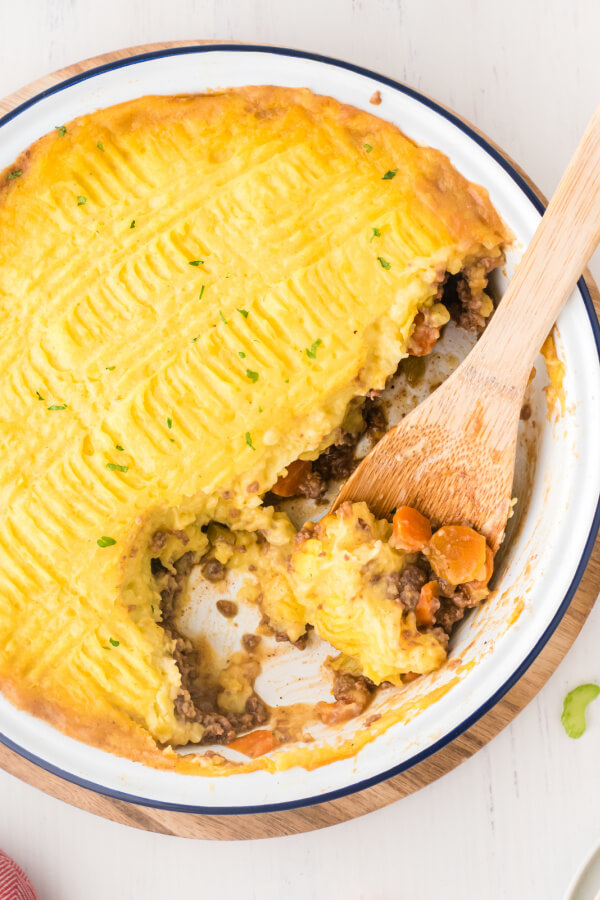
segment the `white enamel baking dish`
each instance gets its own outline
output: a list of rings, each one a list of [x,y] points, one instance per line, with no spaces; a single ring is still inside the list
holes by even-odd
[[[0,740],[23,756],[69,780],[102,793],[141,804],[192,812],[247,813],[308,805],[356,791],[406,769],[452,740],[494,705],[530,665],[562,618],[580,581],[596,537],[600,488],[600,417],[597,412],[600,393],[599,330],[585,283],[581,282],[558,320],[558,351],[566,366],[566,413],[552,424],[545,415],[544,366],[541,360],[532,390],[532,405],[539,424],[535,467],[522,465],[517,490],[524,513],[502,559],[495,583],[496,595],[464,623],[454,641],[450,659],[463,661],[406,687],[415,694],[456,681],[439,699],[395,725],[352,757],[309,771],[296,767],[277,774],[263,772],[213,779],[153,770],[70,739],[47,724],[13,707],[0,695]],[[540,218],[541,204],[513,167],[486,142],[448,112],[407,87],[353,65],[298,51],[241,45],[180,47],[131,57],[87,71],[36,96],[0,119],[0,168],[6,166],[35,139],[77,115],[145,94],[194,92],[245,84],[271,84],[308,87],[389,119],[418,142],[441,148],[466,177],[487,187],[497,209],[517,238],[505,268],[508,277]],[[368,105],[375,90],[382,91],[382,106]],[[526,475],[531,482],[528,503],[523,493]]]

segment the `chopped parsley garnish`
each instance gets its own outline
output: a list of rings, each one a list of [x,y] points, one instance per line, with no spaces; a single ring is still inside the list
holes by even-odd
[[[135,228],[136,224],[136,220],[134,219],[133,219],[130,224],[129,228],[131,229]]]
[[[387,171],[382,178],[382,180],[390,180],[394,178],[397,173],[398,169],[396,168],[397,169]]]
[[[373,147],[369,144],[364,144],[364,149],[365,149],[367,153],[370,153],[372,151]]]
[[[171,438],[169,439],[171,443],[172,442],[175,443],[175,439]]]
[[[87,201],[85,196],[81,195],[78,195],[77,197],[78,205],[85,205]]]
[[[256,383],[259,377],[259,373],[248,369],[246,371],[246,376],[252,383]]]
[[[193,261],[189,261],[189,265],[193,266],[197,266],[196,267],[201,265],[204,264],[204,260],[191,260]]]
[[[192,342],[196,342],[199,338],[200,337],[199,335],[197,336],[193,339],[192,338]]]
[[[246,432],[245,435],[245,441],[248,446],[252,449],[254,450],[256,449],[253,444],[250,432]]]
[[[318,339],[314,341],[310,348],[306,348],[305,352],[308,357],[315,360],[318,347],[322,344],[322,339]]]
[[[373,227],[372,230],[372,235],[370,239],[370,244],[374,238],[377,237],[381,237],[381,232],[379,228]]]
[[[380,264],[384,269],[388,270],[391,268],[391,264],[388,261],[381,257],[377,257],[377,259],[380,263]]]
[[[245,318],[247,318],[249,313],[248,312],[247,310],[241,308],[237,308],[237,311]]]
[[[118,444],[114,447],[119,451],[124,452],[124,447]]]
[[[227,324],[227,320],[224,315],[222,311],[220,309],[219,313],[220,317],[224,324]]]
[[[115,365],[111,365],[113,366],[106,366],[105,369],[109,371],[113,371],[115,369]]]
[[[203,294],[206,286],[202,285],[199,296],[199,299],[202,299]]]
[[[65,403],[61,405],[52,405],[47,408],[50,411],[59,411],[63,410],[67,408],[68,404]]]
[[[239,351],[238,356],[243,359],[247,357],[246,356],[245,352],[241,351]]]
[[[291,379],[288,378],[284,379],[285,384],[286,383],[288,383],[291,381],[289,380]]]
[[[172,420],[169,416],[167,419],[167,424],[169,429],[172,429]]]
[[[128,472],[128,466],[124,465],[120,465],[112,463],[107,463],[106,468],[112,471],[116,471],[124,473]]]
[[[109,637],[109,643],[114,647],[118,647],[120,644],[121,643],[117,640],[115,640],[111,637],[110,639]]]
[[[9,173],[7,177],[7,180],[11,180],[22,176],[22,170],[16,170],[14,171]]]
[[[57,131],[59,137],[63,137],[66,135],[67,131],[66,126],[62,125],[60,126],[55,126],[55,130]]]
[[[263,409],[260,405],[258,408],[258,412],[261,413],[263,412]]]
[[[39,392],[40,391],[36,391],[36,396],[39,401],[43,401],[44,399]]]
[[[585,711],[587,706],[592,701],[600,694],[600,685],[589,683],[578,686],[567,694],[564,701],[561,719],[562,724],[568,736],[572,738],[580,738],[586,730]]]
[[[116,544],[116,540],[114,538],[107,536],[103,536],[97,540],[98,546],[102,548],[108,547]]]
[[[105,149],[101,141],[99,140],[97,143],[97,148],[101,150],[103,152],[105,152]]]

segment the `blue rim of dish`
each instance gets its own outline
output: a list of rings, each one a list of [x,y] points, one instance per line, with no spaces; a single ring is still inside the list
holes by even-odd
[[[112,798],[142,806],[192,814],[217,815],[243,815],[290,810],[325,803],[366,789],[410,769],[440,750],[468,729],[499,702],[516,683],[537,657],[565,614],[574,596],[589,561],[600,525],[600,496],[579,564],[570,586],[553,619],[534,647],[513,674],[484,704],[437,742],[404,762],[372,777],[327,793],[303,799],[277,803],[238,807],[215,807],[193,806],[149,799],[97,785],[63,770],[14,743],[11,739],[0,733],[0,742],[21,756],[47,771],[81,787]],[[219,43],[208,45],[175,47],[131,56],[98,66],[56,84],[30,98],[0,118],[0,127],[45,98],[86,80],[113,70],[159,58],[189,54],[227,51],[236,53],[259,52],[305,59],[322,63],[358,74],[409,96],[452,123],[475,142],[505,170],[541,215],[546,207],[520,174],[504,156],[461,119],[421,93],[395,80],[354,64],[310,52],[279,47]],[[590,294],[582,276],[577,285],[583,298],[600,360],[600,329]]]

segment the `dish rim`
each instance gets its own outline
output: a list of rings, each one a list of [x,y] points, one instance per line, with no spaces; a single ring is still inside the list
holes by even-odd
[[[443,737],[399,764],[360,781],[332,791],[300,799],[248,806],[206,807],[151,799],[100,785],[62,769],[22,747],[0,732],[0,743],[30,762],[70,783],[102,795],[141,806],[182,813],[212,815],[247,815],[296,809],[322,804],[359,792],[407,771],[447,746],[493,708],[518,681],[538,656],[560,623],[577,591],[593,550],[600,526],[600,498],[599,494],[590,529],[571,583],[547,628],[519,666],[487,700]],[[325,55],[297,49],[266,45],[219,42],[201,45],[191,44],[137,53],[92,67],[38,92],[0,117],[0,128],[45,98],[63,91],[74,85],[111,71],[155,59],[189,54],[227,51],[240,53],[251,52],[286,56],[322,63],[361,75],[408,96],[452,123],[502,167],[539,213],[543,214],[546,206],[512,163],[491,143],[457,115],[426,95],[394,79],[349,62]],[[600,362],[600,326],[587,284],[582,276],[576,283],[585,307]]]

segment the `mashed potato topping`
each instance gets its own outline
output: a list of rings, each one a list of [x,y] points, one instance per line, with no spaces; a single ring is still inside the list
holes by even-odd
[[[368,529],[359,533],[356,519],[328,521],[317,534],[295,545],[293,571],[285,554],[296,533],[285,517],[262,505],[262,497],[297,458],[313,460],[336,439],[353,400],[382,388],[413,340],[426,349],[448,316],[440,301],[440,287],[449,272],[475,297],[473,316],[485,318],[492,306],[483,294],[486,273],[501,261],[506,232],[483,189],[467,182],[439,151],[418,147],[392,124],[304,89],[249,87],[208,95],[142,98],[78,118],[42,138],[0,175],[0,361],[3,518],[0,522],[0,687],[8,698],[70,734],[113,752],[161,766],[175,765],[170,745],[200,742],[223,726],[211,711],[193,716],[182,678],[189,650],[169,619],[166,604],[188,565],[210,561],[213,574],[254,553],[261,572],[245,589],[262,606],[270,627],[296,642],[309,624],[356,660],[374,683],[407,669],[423,673],[441,662],[444,652],[434,636],[417,634],[410,615],[400,614],[386,599],[386,577],[405,556],[381,543],[387,527],[361,512]],[[248,710],[230,710],[237,732],[263,716],[251,687],[253,666],[244,656],[219,692],[224,696],[239,682]],[[226,526],[227,540],[211,539],[211,522]],[[319,608],[318,593],[328,594],[329,609]],[[353,552],[345,545],[360,536]]]
[[[414,613],[398,601],[400,578],[405,567],[414,561],[414,555],[395,548],[389,543],[392,533],[392,525],[384,520],[376,520],[364,503],[342,504],[338,514],[327,516],[298,541],[291,558],[294,575],[294,586],[304,608],[306,620],[314,626],[319,635],[345,654],[357,661],[360,672],[376,684],[386,681],[398,683],[401,675],[410,672],[421,674],[439,667],[445,659],[445,649],[433,634],[418,632]]]

